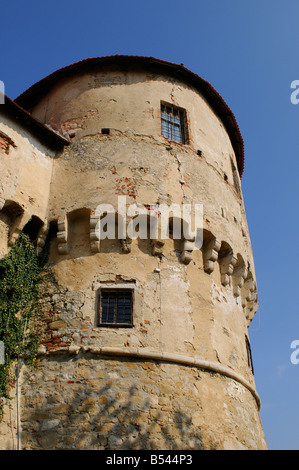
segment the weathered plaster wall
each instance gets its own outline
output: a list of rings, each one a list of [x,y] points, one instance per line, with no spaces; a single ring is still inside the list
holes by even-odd
[[[0,256],[7,252],[7,239],[11,242],[17,237],[19,232],[30,219],[34,215],[44,222],[47,216],[51,177],[54,152],[44,145],[26,129],[5,114],[1,115],[0,134],[3,144],[0,148],[0,229],[1,235]]]
[[[43,315],[43,323],[46,327],[45,333],[46,337],[45,350],[53,348],[51,338],[63,337],[63,343],[75,348],[82,345],[103,347],[105,346],[143,348],[151,350],[194,355],[200,358],[228,364],[250,381],[254,381],[248,366],[244,339],[247,331],[247,320],[240,298],[234,297],[232,286],[221,287],[219,266],[216,266],[214,274],[208,275],[203,271],[202,251],[195,251],[192,263],[185,265],[179,261],[180,254],[174,241],[170,240],[166,243],[162,260],[151,255],[150,241],[136,241],[132,243],[131,253],[122,253],[120,244],[116,242],[112,251],[111,242],[107,240],[107,253],[103,242],[103,252],[91,255],[80,251],[79,257],[61,256],[51,269],[51,275],[45,277],[45,281],[52,281],[45,287]],[[98,328],[98,303],[99,287],[119,285],[135,286],[134,312],[134,328]],[[50,262],[58,258],[53,253]],[[154,272],[157,267],[161,272]]]
[[[196,151],[200,149],[204,152],[206,161],[216,167],[221,173],[225,171],[232,185],[230,155],[235,162],[234,152],[230,140],[221,121],[201,94],[191,86],[181,81],[162,74],[132,70],[95,68],[92,72],[70,77],[55,85],[33,109],[32,114],[55,129],[75,139],[80,139],[89,135],[99,134],[102,128],[109,128],[116,131],[125,132],[152,137],[160,141],[166,141],[161,135],[160,110],[160,101],[171,103],[187,110],[188,127],[190,144]]]
[[[231,160],[237,166],[231,142],[223,124],[200,93],[182,82],[162,75],[131,71],[101,69],[66,79],[55,86],[32,111],[34,115],[53,128],[72,137],[73,144],[60,159],[55,162],[51,207],[55,213],[62,207],[67,211],[75,207],[94,207],[101,201],[115,204],[118,194],[133,194],[136,201],[145,204],[155,203],[159,200],[176,203],[198,202],[204,204],[207,223],[216,225],[218,230],[225,230],[225,219],[227,219],[226,239],[230,234],[235,239],[234,224],[248,239],[248,232],[243,202],[235,188]],[[187,111],[189,135],[189,145],[170,144],[161,134],[160,109],[161,100],[178,105]],[[103,128],[110,128],[110,137],[100,133]],[[58,189],[61,193],[61,198],[56,195]],[[197,155],[198,150],[202,150],[202,156]]]

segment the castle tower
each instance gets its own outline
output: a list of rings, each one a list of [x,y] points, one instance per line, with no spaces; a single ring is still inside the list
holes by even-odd
[[[39,321],[42,339],[37,368],[23,367],[20,404],[22,449],[265,449],[266,445],[259,416],[260,400],[255,387],[248,334],[248,327],[257,309],[257,298],[254,265],[240,182],[244,167],[244,152],[242,138],[233,113],[211,85],[182,66],[147,57],[114,56],[85,60],[59,70],[34,85],[14,102],[7,100],[0,125],[1,155],[4,171],[1,175],[0,249],[3,256],[28,222],[40,249],[49,230],[54,231],[48,263],[44,273],[43,292]],[[199,209],[201,224],[194,226],[195,208]],[[164,232],[162,224],[166,212],[169,231]],[[192,219],[182,211],[191,207]]]

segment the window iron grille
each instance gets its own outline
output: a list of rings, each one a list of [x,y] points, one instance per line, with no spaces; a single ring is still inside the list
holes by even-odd
[[[100,292],[100,315],[99,322],[100,326],[133,326],[133,294],[132,290],[126,290],[122,289],[116,290],[109,289],[105,290],[102,289]]]
[[[185,111],[180,109],[173,106],[168,105],[161,103],[161,132],[163,136],[172,141],[179,142],[185,144],[187,141],[186,136]]]

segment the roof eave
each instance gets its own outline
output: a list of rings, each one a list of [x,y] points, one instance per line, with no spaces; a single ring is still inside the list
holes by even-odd
[[[57,70],[33,85],[16,98],[15,102],[24,108],[30,108],[44,95],[51,85],[55,83],[61,78],[77,70],[80,70],[86,67],[90,67],[94,64],[106,64],[118,62],[122,64],[136,64],[149,66],[154,65],[165,70],[170,70],[174,73],[179,75],[183,80],[190,82],[203,94],[213,108],[224,124],[229,135],[236,155],[238,170],[241,178],[244,171],[244,144],[242,136],[235,117],[231,110],[223,99],[210,83],[206,81],[188,69],[182,64],[177,64],[152,57],[124,55],[113,55],[111,56],[87,58]]]
[[[2,103],[0,107],[0,113],[2,109],[3,110],[13,115],[15,119],[20,120],[36,137],[40,138],[42,137],[43,142],[50,146],[52,149],[62,148],[66,145],[69,145],[70,143],[67,139],[55,131],[44,124],[34,117],[27,111],[14,101],[7,96],[2,94],[3,96]]]

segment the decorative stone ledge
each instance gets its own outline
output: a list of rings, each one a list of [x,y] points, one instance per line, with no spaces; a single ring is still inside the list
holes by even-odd
[[[222,365],[222,364],[194,357],[173,353],[135,349],[131,348],[113,347],[87,346],[71,345],[55,350],[55,354],[69,352],[67,353],[77,355],[81,351],[84,353],[89,352],[96,355],[107,356],[124,357],[144,359],[168,362],[185,365],[220,374],[236,381],[249,390],[255,398],[258,408],[260,410],[261,403],[260,398],[256,391],[255,387],[239,374],[228,367]],[[39,355],[48,355],[52,354],[52,351],[47,351],[44,347],[39,350]]]

